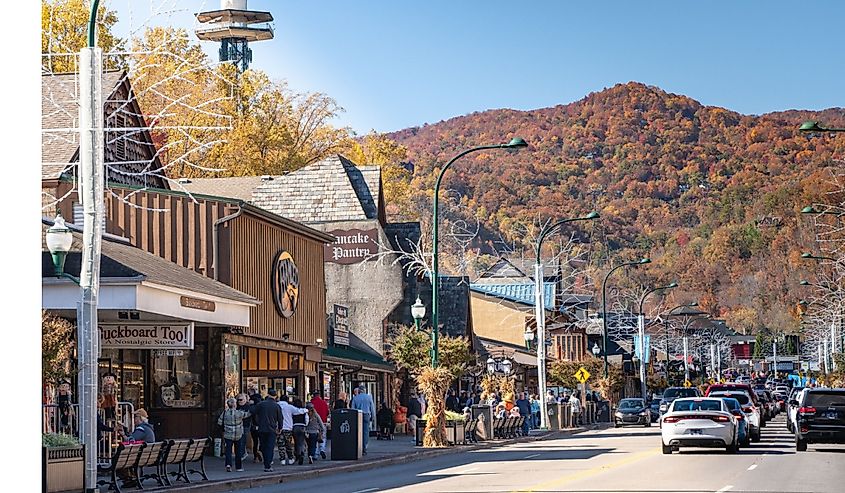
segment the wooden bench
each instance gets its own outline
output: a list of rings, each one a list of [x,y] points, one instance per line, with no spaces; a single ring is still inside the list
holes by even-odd
[[[493,438],[503,438],[504,426],[507,418],[494,418],[493,425]]]
[[[465,433],[465,442],[478,443],[478,440],[476,434],[479,422],[479,417],[475,417],[477,418],[472,419],[466,424]]]
[[[174,482],[182,479],[187,483],[192,483],[188,474],[199,474],[203,480],[208,480],[204,467],[204,459],[205,451],[211,442],[211,438],[204,438],[200,439],[193,439],[173,441],[170,447],[174,452],[168,453],[164,466],[168,464],[178,464],[178,471],[167,473],[165,470],[165,478],[169,475],[175,476]],[[187,464],[194,464],[199,462],[199,469],[189,469]],[[172,484],[167,478],[168,485]]]
[[[169,442],[156,442],[154,443],[149,443],[141,450],[138,461],[136,465],[136,472],[137,484],[140,489],[143,489],[143,481],[147,479],[156,479],[158,486],[164,486],[164,482],[161,475],[161,465],[167,451]],[[143,467],[154,467],[155,472],[148,474],[144,474]]]
[[[114,488],[118,493],[122,492],[118,483],[118,479],[125,485],[131,480],[118,477],[117,472],[123,470],[135,471],[143,450],[147,447],[146,442],[141,444],[119,445],[118,446],[108,466],[99,468],[97,472],[110,473],[110,481],[101,480],[96,482],[98,486],[108,484],[110,488]],[[134,477],[131,481],[135,481]]]

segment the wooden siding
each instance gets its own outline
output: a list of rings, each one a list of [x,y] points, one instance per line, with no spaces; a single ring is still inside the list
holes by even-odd
[[[229,267],[226,277],[231,280],[232,287],[259,299],[263,302],[250,310],[250,326],[245,333],[257,337],[281,340],[284,333],[290,334],[290,343],[314,345],[319,337],[327,341],[325,279],[322,243],[283,229],[259,218],[245,214],[226,223],[221,235],[229,240],[229,248],[225,249]],[[299,299],[295,314],[289,319],[284,318],[276,311],[271,292],[272,261],[279,250],[290,252],[299,271],[300,284]]]

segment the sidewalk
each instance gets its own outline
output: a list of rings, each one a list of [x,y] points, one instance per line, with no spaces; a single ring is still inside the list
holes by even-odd
[[[210,481],[203,481],[199,475],[191,474],[192,484],[176,483],[172,487],[158,488],[153,480],[145,482],[144,487],[145,491],[194,492],[215,493],[281,483],[342,472],[363,470],[386,466],[411,460],[498,446],[516,442],[548,439],[559,435],[579,433],[595,427],[595,425],[558,431],[533,431],[529,436],[512,439],[501,439],[439,449],[428,449],[415,446],[410,435],[397,435],[394,440],[377,440],[372,436],[369,441],[368,454],[357,461],[330,461],[331,440],[327,445],[327,460],[315,460],[314,464],[294,465],[282,465],[276,455],[272,473],[264,473],[262,463],[254,463],[251,455],[243,463],[244,472],[226,472],[224,459],[211,456],[205,457],[205,469]]]

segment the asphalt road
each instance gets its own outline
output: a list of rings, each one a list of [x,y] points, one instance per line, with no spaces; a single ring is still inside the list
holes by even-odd
[[[252,493],[287,492],[344,493],[409,492],[427,493],[446,492],[725,492],[787,492],[840,493],[845,491],[845,446],[823,445],[810,447],[808,452],[796,453],[792,437],[786,429],[783,414],[763,429],[762,441],[743,449],[736,455],[726,455],[723,450],[687,449],[665,456],[661,453],[659,427],[596,430],[562,438],[515,444],[494,449],[451,454],[377,469],[322,477],[241,491]]]

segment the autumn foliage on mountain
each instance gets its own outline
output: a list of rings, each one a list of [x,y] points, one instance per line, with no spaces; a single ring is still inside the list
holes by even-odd
[[[472,154],[459,161],[445,176],[444,187],[463,197],[463,215],[474,215],[483,227],[476,248],[491,251],[498,236],[517,242],[513,225],[551,218],[564,219],[596,210],[602,215],[597,224],[580,227],[590,243],[590,267],[594,280],[620,261],[649,256],[654,264],[623,276],[640,286],[675,280],[681,285],[675,296],[684,302],[698,300],[713,316],[726,317],[736,329],[750,331],[767,327],[790,329],[798,325],[795,303],[803,296],[798,281],[811,276],[816,265],[800,260],[800,253],[814,247],[813,221],[800,214],[802,206],[826,202],[825,192],[834,188],[833,177],[845,157],[845,136],[799,134],[799,123],[812,118],[830,126],[845,127],[845,110],[838,108],[819,112],[791,111],[752,116],[702,104],[686,96],[666,93],[658,88],[632,82],[591,94],[576,103],[529,111],[491,110],[386,135],[405,147],[416,170],[410,188],[429,198],[439,169],[458,151],[477,145],[505,142],[518,135],[531,144],[520,152],[490,151]],[[431,213],[417,210],[422,217]]]

